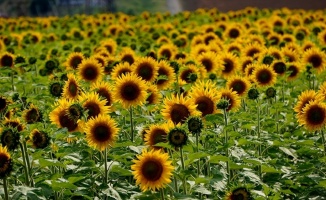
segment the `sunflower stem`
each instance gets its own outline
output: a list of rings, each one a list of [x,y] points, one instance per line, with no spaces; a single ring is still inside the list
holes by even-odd
[[[228,123],[227,117],[227,113],[226,109],[223,109],[224,119],[224,123],[225,127],[224,125],[225,140],[224,142],[226,147],[225,152],[226,157],[229,157],[228,146],[228,133],[226,127],[227,129]],[[231,177],[230,170],[229,161],[226,161],[226,165],[228,177],[228,185],[230,182]]]
[[[4,200],[9,200],[8,192],[7,183],[7,179],[6,175],[3,179],[4,194]]]
[[[199,133],[197,133],[196,136],[196,149],[197,147],[196,151],[199,152]],[[200,172],[200,159],[198,159],[197,164],[197,175],[199,178]]]
[[[29,173],[27,167],[26,157],[25,154],[24,149],[22,143],[19,143],[21,150],[23,161],[24,164],[23,168],[24,166],[25,178],[25,182],[26,186],[29,186],[29,175],[28,175]]]
[[[133,113],[132,108],[131,106],[129,112],[130,110],[130,125],[131,137],[131,141],[134,142],[134,132],[133,128],[134,130],[133,123]]]
[[[322,141],[324,148],[324,157],[326,154],[326,143],[325,136],[323,130],[321,130],[322,140]]]
[[[261,141],[260,126],[260,104],[258,98],[257,101],[257,105],[258,103],[257,110],[257,132],[259,145],[258,148],[258,154],[260,160],[261,158],[261,151],[262,153],[261,145]],[[259,177],[262,178],[261,164],[260,166],[259,164],[258,169]]]
[[[27,149],[26,141],[23,141],[23,144],[25,155],[27,165],[27,169],[29,174],[29,178],[30,186],[33,187],[34,187],[34,183],[33,181],[31,167],[30,163],[29,156]]]
[[[184,162],[183,149],[184,148],[180,147],[180,150],[181,164],[183,172],[185,171],[185,166]],[[184,176],[182,182],[183,180],[183,190],[184,194],[187,194],[186,185],[186,180]]]
[[[14,74],[12,69],[11,75],[11,79],[12,91],[15,91],[14,84]]]
[[[175,192],[179,193],[177,179],[175,175],[173,176],[174,184]],[[172,160],[173,160],[173,154],[171,150],[172,149],[169,149],[169,153]]]
[[[105,170],[104,183],[107,184],[108,177],[108,173],[107,158],[107,148],[105,148],[104,155],[104,162]]]
[[[162,187],[160,190],[160,194],[161,200],[164,200],[165,199],[164,194],[164,189]]]

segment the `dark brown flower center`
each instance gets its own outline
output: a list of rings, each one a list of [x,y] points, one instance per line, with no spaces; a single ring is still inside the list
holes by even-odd
[[[109,92],[104,88],[99,88],[101,89],[97,90],[97,92],[99,95],[100,96],[107,100],[106,105],[106,106],[110,106],[111,104],[111,96],[110,92]]]
[[[105,125],[99,125],[95,127],[93,131],[93,135],[96,140],[100,142],[104,142],[109,140],[111,137],[111,132],[109,127]]]
[[[34,108],[30,109],[26,114],[26,122],[29,123],[33,123],[38,121],[40,116],[38,110]]]
[[[314,68],[317,68],[321,66],[322,62],[322,58],[318,55],[313,55],[309,57],[308,62],[310,62]]]
[[[224,59],[223,62],[224,60],[224,65],[223,63],[224,68],[223,72],[226,73],[227,73],[231,72],[234,68],[234,64],[232,60],[228,59]]]
[[[150,139],[151,144],[154,145],[161,142],[167,142],[167,137],[166,139],[167,134],[163,129],[157,128],[158,129],[154,129],[152,135],[152,137]]]
[[[307,120],[309,123],[310,124],[317,125],[322,124],[325,120],[326,116],[326,112],[325,109],[322,108],[317,105],[314,106],[312,106],[309,110],[308,108],[307,115]]]
[[[272,75],[270,71],[266,69],[264,69],[260,70],[257,74],[257,78],[258,82],[263,83],[261,84],[266,84],[270,82],[272,79]]]
[[[78,86],[76,82],[74,81],[70,81],[68,86],[68,90],[70,94],[70,95],[74,97],[78,95]]]
[[[214,111],[214,102],[209,98],[205,96],[200,96],[202,97],[197,98],[195,103],[197,104],[197,110],[201,111],[202,112],[202,116],[206,116],[208,114],[212,114]]]
[[[78,126],[76,122],[68,117],[68,115],[66,115],[66,110],[62,111],[59,115],[59,122],[61,126],[67,128],[69,132],[75,130],[77,127]]]
[[[82,62],[82,58],[78,56],[76,56],[72,58],[70,62],[70,66],[74,69],[77,69],[79,64]]]
[[[163,49],[165,50],[161,51],[161,56],[168,60],[170,60],[170,59],[172,55],[171,51],[168,49]]]
[[[121,59],[121,61],[128,62],[130,65],[134,63],[135,61],[133,56],[129,54],[124,55]]]
[[[162,164],[158,161],[154,160],[149,160],[144,163],[143,164],[141,169],[142,173],[142,174],[147,180],[152,181],[156,181],[160,179],[163,172],[163,168]]]
[[[152,78],[154,74],[153,70],[154,70],[150,63],[149,63],[143,62],[145,63],[142,63],[138,66],[137,75],[141,77],[143,79],[147,81],[148,81]]]
[[[4,110],[6,108],[7,104],[7,103],[6,99],[2,98],[0,98],[0,111]]]
[[[92,81],[96,79],[97,78],[99,74],[96,66],[92,65],[88,65],[83,69],[82,73],[82,77],[86,80],[88,81]]]
[[[174,104],[171,108],[170,117],[171,115],[171,120],[176,124],[180,123],[187,119],[189,117],[190,113],[188,109],[185,105],[179,104]]]
[[[230,30],[229,33],[229,37],[235,39],[233,38],[237,38],[240,34],[239,30],[234,28]]]
[[[121,88],[121,95],[123,99],[128,101],[132,101],[138,98],[141,92],[139,87],[136,83],[132,82],[126,82]]]
[[[87,111],[88,109],[88,119],[92,118],[90,117],[95,117],[99,114],[100,114],[101,111],[99,105],[97,103],[93,102],[87,102],[84,106]]]
[[[191,73],[193,73],[193,70],[189,69],[185,69],[187,70],[183,70],[181,73],[181,79],[187,82],[187,83],[191,83],[190,82],[189,78],[188,78]]]
[[[230,87],[232,90],[237,92],[239,94],[237,95],[241,95],[245,92],[246,88],[246,84],[241,80],[236,80],[232,82],[230,86]]]
[[[289,70],[291,72],[289,76],[290,77],[295,77],[298,73],[299,71],[297,67],[295,66],[289,66],[288,68],[288,72]]]
[[[167,76],[168,74],[167,70],[163,68],[159,68],[158,72],[158,76]],[[168,80],[163,79],[159,79],[157,82],[157,85],[160,85],[167,81]]]
[[[247,53],[247,56],[252,57],[256,54],[260,52],[259,49],[258,49],[254,47],[255,48],[250,49]]]
[[[201,62],[204,66],[207,72],[210,72],[213,68],[213,64],[211,60],[209,59],[203,59]]]
[[[1,66],[11,67],[12,66],[14,61],[12,57],[8,55],[4,55],[1,59]]]
[[[276,62],[273,66],[274,71],[278,74],[280,74],[280,75],[285,73],[286,69],[286,66],[284,62]]]

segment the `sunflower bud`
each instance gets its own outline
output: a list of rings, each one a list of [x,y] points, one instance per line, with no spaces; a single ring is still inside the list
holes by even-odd
[[[2,146],[6,146],[8,149],[9,150],[13,150],[17,149],[18,146],[20,141],[20,135],[19,135],[18,131],[15,130],[10,128],[7,128],[3,130],[1,134],[1,138],[0,138]]]
[[[275,91],[274,87],[269,87],[265,92],[265,93],[268,99],[269,98],[274,98],[276,95],[276,89]]]
[[[191,133],[196,134],[200,134],[203,127],[202,119],[200,117],[194,116],[190,116],[192,117],[189,117],[187,121],[188,129]]]
[[[223,98],[216,104],[218,105],[216,105],[218,109],[222,109],[223,110],[228,108],[230,104],[229,105],[229,100],[228,100],[224,98]]]
[[[254,100],[258,98],[259,97],[259,93],[257,89],[255,88],[251,88],[250,90],[249,88],[248,94],[248,98]]]
[[[186,131],[184,129],[180,128],[176,127],[178,128],[174,128],[171,130],[170,131],[168,135],[168,140],[171,146],[176,147],[180,147],[184,146],[187,142],[188,138]]]
[[[62,95],[63,89],[63,84],[60,82],[52,82],[51,84],[50,82],[49,88],[50,94],[55,97],[60,97]]]

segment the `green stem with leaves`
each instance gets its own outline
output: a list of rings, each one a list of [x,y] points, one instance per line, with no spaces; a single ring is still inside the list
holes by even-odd
[[[105,148],[104,155],[104,165],[105,169],[104,174],[104,183],[107,184],[108,178],[108,173],[107,158],[107,150],[108,152],[107,148]]]
[[[224,126],[225,124],[224,129],[225,137],[224,143],[226,150],[225,148],[225,153],[226,157],[229,157],[228,141],[228,137],[227,126],[228,126],[227,113],[226,109],[227,108],[223,109],[224,119]],[[228,177],[228,185],[230,182],[231,177],[230,170],[229,161],[226,161],[226,165]]]
[[[185,171],[185,166],[184,161],[183,150],[181,146],[180,149],[181,164],[183,172]],[[183,181],[183,186],[184,194],[187,194],[186,185],[186,183],[185,176],[182,181]]]
[[[4,194],[4,200],[9,200],[8,190],[7,183],[7,179],[6,175],[3,179]]]
[[[260,160],[262,153],[261,140],[260,125],[260,103],[258,99],[257,101],[257,105],[258,103],[257,108],[257,133],[259,145],[258,148],[258,154]],[[261,164],[260,166],[259,164],[258,169],[259,177],[262,178]]]
[[[322,141],[324,148],[324,155],[326,155],[326,143],[325,136],[323,130],[321,130]]]
[[[27,166],[26,158],[24,149],[22,143],[19,143],[21,150],[24,167],[23,165],[24,169],[25,175],[25,182],[26,186],[29,186],[29,174]]]
[[[160,194],[161,200],[164,200],[165,199],[164,194],[164,189],[162,187],[160,190]]]
[[[199,133],[197,133],[196,136],[196,150],[198,154],[199,151]],[[197,175],[199,178],[200,172],[200,159],[198,159],[197,164]]]
[[[131,106],[129,112],[130,110],[130,125],[131,137],[131,141],[134,142],[134,134],[133,119],[133,111]]]
[[[29,180],[31,188],[32,187],[34,187],[34,184],[32,176],[31,163],[30,165],[29,155],[27,149],[26,141],[23,141],[23,145],[25,154],[25,156],[27,167],[28,172],[29,176]]]

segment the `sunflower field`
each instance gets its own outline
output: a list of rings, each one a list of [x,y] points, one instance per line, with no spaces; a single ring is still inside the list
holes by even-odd
[[[325,140],[326,108],[326,10],[260,9],[249,7],[239,11],[220,12],[216,9],[199,9],[193,12],[185,11],[177,14],[144,12],[137,16],[118,13],[56,17],[38,17],[0,18],[0,195],[2,199],[107,199],[138,199],[142,200],[161,199],[224,199],[228,200],[269,199],[309,199],[320,200],[326,198],[326,144]]]

